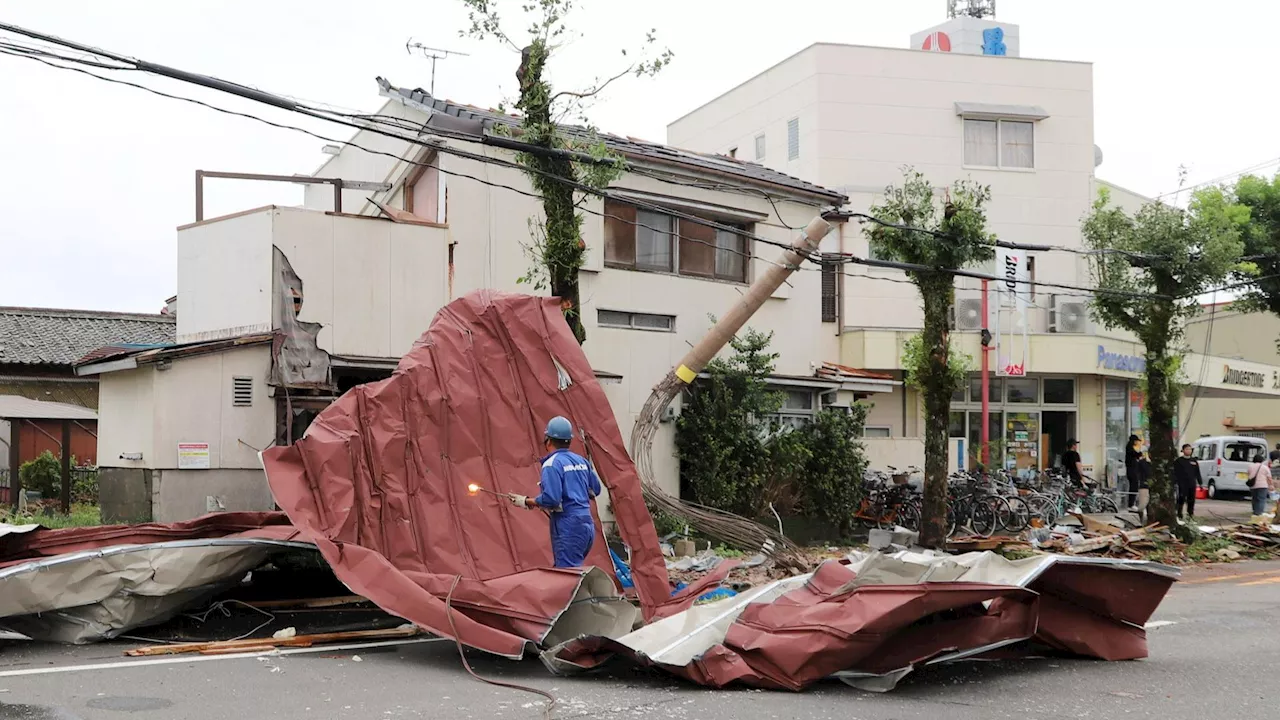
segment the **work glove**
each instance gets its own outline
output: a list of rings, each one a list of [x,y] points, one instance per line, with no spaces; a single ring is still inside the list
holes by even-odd
[[[527,498],[526,496],[513,493],[509,493],[508,497],[512,504],[521,509],[528,509]]]

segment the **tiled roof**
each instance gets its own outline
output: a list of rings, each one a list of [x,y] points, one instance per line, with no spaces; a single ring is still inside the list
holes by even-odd
[[[176,335],[176,318],[171,315],[160,315],[36,308],[0,307],[0,363],[21,364],[71,365],[89,353],[107,345],[131,344],[152,345],[173,343]]]
[[[759,164],[722,155],[695,152],[653,142],[601,132],[597,134],[613,150],[625,156],[679,165],[707,172],[735,176],[760,184],[772,185],[801,193],[823,197],[833,205],[840,206],[847,202],[847,197],[841,193],[771,169]],[[465,120],[479,121],[487,131],[495,125],[515,127],[521,123],[520,117],[437,98],[422,89],[397,88],[383,78],[377,78],[382,94],[411,107],[428,108],[435,112]],[[586,133],[586,129],[578,126],[562,126],[563,131],[570,134],[575,132]]]

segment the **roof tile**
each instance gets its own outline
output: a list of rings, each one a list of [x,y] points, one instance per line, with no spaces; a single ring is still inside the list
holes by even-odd
[[[19,364],[70,365],[91,352],[108,345],[131,344],[153,345],[173,343],[176,335],[176,317],[169,315],[159,315],[37,308],[0,307],[0,363]]]

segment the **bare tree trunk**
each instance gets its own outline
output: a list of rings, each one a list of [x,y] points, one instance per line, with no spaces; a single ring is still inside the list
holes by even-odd
[[[928,356],[927,368],[921,381],[925,410],[924,424],[925,462],[923,503],[919,543],[926,548],[945,548],[947,530],[948,484],[947,461],[948,457],[947,438],[951,397],[953,390],[949,385],[949,313],[953,291],[951,276],[936,274],[920,278],[919,284],[924,308],[923,347]]]

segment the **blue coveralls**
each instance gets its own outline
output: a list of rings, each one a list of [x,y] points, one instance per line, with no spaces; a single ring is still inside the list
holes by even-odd
[[[556,567],[581,567],[594,541],[595,530],[590,508],[591,499],[599,495],[601,488],[600,480],[585,458],[566,449],[558,449],[543,459],[540,484],[541,492],[533,501],[536,505],[549,511],[551,540]]]

